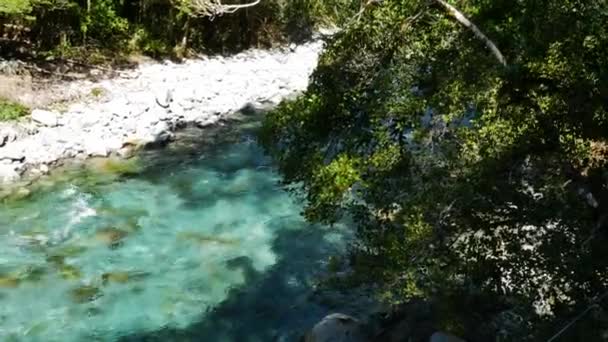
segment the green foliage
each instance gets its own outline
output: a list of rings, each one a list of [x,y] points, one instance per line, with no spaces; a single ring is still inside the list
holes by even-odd
[[[358,20],[335,37],[321,59],[307,92],[294,102],[283,103],[266,117],[260,140],[277,160],[288,184],[301,185],[308,198],[307,218],[316,221],[335,221],[346,215],[355,219],[360,240],[355,251],[359,272],[384,285],[382,295],[396,301],[419,295],[442,297],[467,309],[467,314],[457,310],[445,317],[462,317],[460,323],[471,336],[491,341],[500,334],[504,340],[541,340],[562,327],[558,324],[587,306],[590,299],[608,290],[608,253],[604,247],[608,240],[608,77],[604,66],[608,64],[607,4],[603,1],[547,0],[528,2],[502,1],[459,1],[456,6],[496,43],[509,62],[505,68],[470,30],[456,21],[439,4],[422,0],[384,0],[381,5],[370,6]],[[592,325],[594,337],[603,333],[597,320],[592,319],[569,330],[570,338]],[[508,325],[501,317],[512,313],[526,324]],[[545,303],[545,311],[538,311],[533,304]],[[480,297],[485,305],[470,305]]]
[[[189,49],[218,51],[222,52],[242,49],[254,46],[268,46],[286,39],[298,39],[307,38],[316,26],[339,22],[352,15],[358,7],[359,0],[316,0],[310,1],[264,0],[257,5],[246,9],[213,17],[202,16],[192,10],[191,1],[187,0],[92,0],[88,1],[64,0],[5,0],[0,3],[0,23],[13,23],[26,30],[33,45],[29,46],[50,57],[74,58],[83,55],[80,48],[124,52],[141,52],[156,57],[174,54],[185,55]]]
[[[27,13],[31,10],[31,5],[30,1],[26,0],[3,0],[0,4],[0,14],[11,15]]]
[[[6,121],[15,120],[21,117],[28,115],[30,111],[28,108],[18,103],[13,102],[0,98],[0,121]]]
[[[115,44],[124,41],[127,37],[129,29],[129,23],[127,19],[118,15],[117,10],[117,5],[112,1],[92,1],[92,5],[90,11],[84,15],[80,28],[80,31],[84,34],[88,33],[102,44]]]

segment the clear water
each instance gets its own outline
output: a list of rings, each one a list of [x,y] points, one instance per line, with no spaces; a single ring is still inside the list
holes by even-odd
[[[0,341],[251,341],[296,340],[300,333],[335,307],[314,296],[312,287],[328,256],[343,251],[347,229],[340,226],[330,228],[310,226],[300,217],[301,206],[297,198],[281,189],[278,176],[252,137],[251,127],[239,123],[238,128],[189,132],[179,143],[160,151],[146,152],[136,160],[121,164],[97,161],[82,169],[72,168],[41,182],[28,198],[4,200],[0,205]]]

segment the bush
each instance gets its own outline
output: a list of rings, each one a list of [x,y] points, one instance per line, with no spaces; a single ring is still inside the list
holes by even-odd
[[[6,121],[15,120],[21,117],[25,116],[29,114],[29,109],[21,104],[17,103],[4,99],[0,99],[0,121]]]

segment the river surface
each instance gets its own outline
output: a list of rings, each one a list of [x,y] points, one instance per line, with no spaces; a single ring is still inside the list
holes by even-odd
[[[179,142],[157,151],[148,151],[126,162],[99,160],[88,163],[86,167],[71,167],[39,182],[29,195],[25,192],[0,202],[0,341],[290,341],[336,307],[314,294],[313,287],[320,274],[326,270],[328,256],[343,252],[349,236],[344,226],[324,227],[308,225],[301,217],[301,199],[283,190],[269,160],[254,141],[255,119],[234,125],[229,129],[184,132]]]

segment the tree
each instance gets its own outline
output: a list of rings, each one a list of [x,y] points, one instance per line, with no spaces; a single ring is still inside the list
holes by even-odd
[[[370,8],[329,43],[306,93],[295,101],[284,103],[266,118],[260,140],[277,160],[287,184],[300,186],[307,195],[306,217],[313,221],[333,222],[346,215],[354,218],[359,237],[353,266],[372,280],[379,278],[388,297],[398,300],[417,295],[444,298],[467,309],[459,312],[454,304],[450,318],[460,321],[464,333],[496,336],[500,331],[512,340],[540,340],[563,326],[563,321],[592,304],[608,287],[608,252],[604,247],[608,239],[608,72],[604,66],[608,63],[607,3],[599,0],[457,1],[386,0]],[[598,339],[602,325],[590,317],[564,332],[572,338]],[[505,330],[505,313],[521,318],[520,323]],[[489,321],[484,332],[467,325],[467,316],[471,322]],[[594,310],[596,319],[603,312],[598,308]]]

